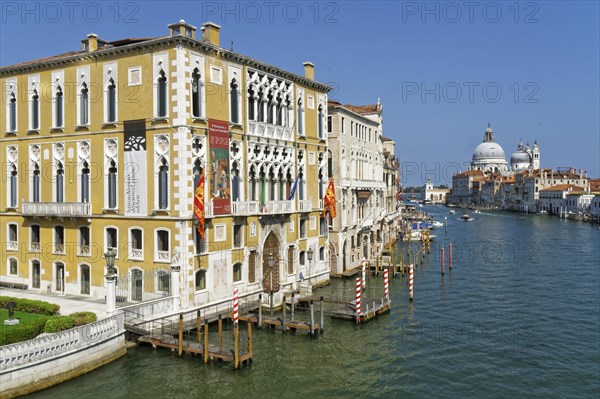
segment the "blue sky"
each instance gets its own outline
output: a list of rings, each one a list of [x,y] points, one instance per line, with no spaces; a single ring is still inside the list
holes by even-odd
[[[520,138],[531,143],[536,139],[541,147],[542,167],[570,166],[587,170],[591,176],[600,177],[600,122],[599,1],[573,1],[503,2],[499,1],[449,2],[423,1],[251,2],[192,1],[176,2],[133,1],[115,2],[56,1],[38,2],[3,1],[1,5],[0,62],[2,66],[78,49],[82,38],[91,31],[106,40],[167,35],[167,24],[183,19],[199,27],[208,19],[222,26],[221,44],[236,51],[302,75],[302,62],[309,60],[315,64],[317,80],[331,84],[336,88],[329,98],[357,105],[373,103],[380,97],[384,106],[384,134],[397,142],[396,153],[401,159],[405,185],[421,185],[428,176],[436,183],[449,183],[450,176],[469,161],[489,121],[509,160]]]

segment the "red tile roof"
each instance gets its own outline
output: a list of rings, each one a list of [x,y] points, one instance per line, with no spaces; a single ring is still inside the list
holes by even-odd
[[[582,187],[571,184],[561,184],[563,185],[558,185],[554,186],[541,190],[542,191],[584,191],[584,188]]]
[[[358,114],[364,114],[377,113],[378,111],[378,105],[376,104],[357,106],[348,104],[342,105],[349,110]]]

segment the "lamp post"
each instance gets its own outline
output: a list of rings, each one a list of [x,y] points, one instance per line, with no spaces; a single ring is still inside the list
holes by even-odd
[[[270,271],[270,282],[269,286],[270,300],[270,313],[272,317],[273,315],[273,290],[272,288],[273,278],[274,258],[273,253],[269,253],[268,258],[268,263]]]
[[[311,294],[312,294],[311,275],[311,264],[313,256],[313,252],[312,248],[309,248],[307,252],[308,264],[308,284],[310,288],[311,286]]]
[[[107,312],[110,313],[114,312],[116,308],[116,269],[114,266],[114,261],[116,256],[116,252],[113,248],[109,248],[107,252],[104,254],[106,261],[107,273],[105,276],[107,283]]]

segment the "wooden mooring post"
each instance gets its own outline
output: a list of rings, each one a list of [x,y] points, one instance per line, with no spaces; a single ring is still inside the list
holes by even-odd
[[[320,334],[322,334],[324,330],[324,298],[322,295],[320,298],[320,319],[319,330]]]
[[[247,322],[247,326],[248,342],[248,350],[252,357],[253,351],[253,347],[252,328],[252,324],[251,322]]]
[[[200,310],[197,310],[197,317],[196,315],[197,323],[196,333],[197,337],[197,342],[200,343],[201,341],[201,323],[200,314]]]
[[[310,304],[310,334],[312,338],[314,335],[314,311],[313,302],[311,299]]]
[[[205,317],[204,324],[204,348],[203,346],[204,353],[204,363],[208,363],[209,358],[208,353],[208,347],[209,343],[208,334],[208,321]]]
[[[292,292],[291,297],[291,320],[294,320],[295,312],[295,304],[294,302],[295,298],[295,294],[296,293]]]
[[[286,306],[285,295],[284,298],[282,306],[282,326],[281,324],[282,333],[285,333],[286,331]]]
[[[219,347],[219,351],[223,350],[222,349],[222,317],[220,313],[218,316],[218,329]]]
[[[259,298],[258,319],[258,328],[261,329],[262,327],[262,294],[259,294]]]
[[[234,368],[237,369],[239,368],[239,328],[238,323],[235,323],[234,326],[234,355]]]
[[[178,344],[178,355],[181,356],[183,352],[183,313],[180,313],[179,318],[179,325]]]

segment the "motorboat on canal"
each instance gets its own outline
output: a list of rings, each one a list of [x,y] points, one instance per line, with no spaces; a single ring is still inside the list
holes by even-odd
[[[465,213],[466,214],[463,214],[460,220],[465,221],[471,221],[474,219],[469,216],[469,215]]]

